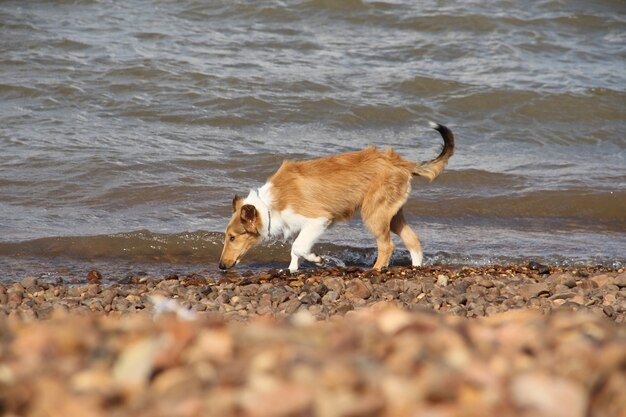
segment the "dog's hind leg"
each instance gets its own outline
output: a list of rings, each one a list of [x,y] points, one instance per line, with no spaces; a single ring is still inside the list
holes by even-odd
[[[388,231],[386,234],[381,234],[377,236],[378,254],[377,259],[373,268],[373,269],[380,270],[387,267],[394,249],[394,245],[391,240],[389,233]]]
[[[373,181],[369,190],[364,199],[361,210],[362,217],[365,223],[376,237],[378,248],[378,256],[373,268],[379,270],[388,266],[394,247],[390,234],[393,219],[405,203],[409,193],[410,186],[406,172],[401,171],[397,171],[388,175],[382,176],[377,181]],[[408,238],[408,233],[404,233]]]
[[[364,221],[377,239],[378,253],[376,261],[372,269],[380,270],[388,266],[392,254],[395,246],[391,240],[390,231],[390,217],[385,215],[385,210],[379,210],[371,214],[366,211],[362,210],[362,216]]]
[[[299,266],[299,258],[303,258],[318,265],[323,264],[323,259],[319,256],[311,252],[312,246],[323,233],[329,225],[329,221],[323,217],[318,219],[313,219],[305,224],[302,228],[299,234],[293,243],[291,251],[291,262],[288,269],[292,272],[298,271]]]
[[[413,266],[422,266],[423,258],[423,254],[419,238],[406,222],[401,208],[391,221],[391,230],[400,237],[407,248],[411,256]]]

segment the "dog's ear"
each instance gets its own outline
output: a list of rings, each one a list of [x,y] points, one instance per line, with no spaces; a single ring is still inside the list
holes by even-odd
[[[241,212],[240,217],[245,229],[250,232],[256,233],[257,231],[256,222],[258,218],[258,213],[255,207],[250,204],[246,204],[241,207]]]
[[[237,211],[240,206],[241,208],[241,206],[243,199],[237,195],[236,194],[232,202],[233,213]]]

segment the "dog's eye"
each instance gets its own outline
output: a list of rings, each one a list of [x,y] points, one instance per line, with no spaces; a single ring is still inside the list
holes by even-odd
[[[235,236],[233,235],[232,234],[229,238],[229,239],[231,242],[235,240]]]

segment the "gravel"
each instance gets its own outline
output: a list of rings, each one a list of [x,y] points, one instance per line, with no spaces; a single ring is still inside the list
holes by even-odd
[[[482,267],[399,267],[380,272],[348,268],[316,269],[293,275],[274,270],[252,275],[132,277],[121,283],[105,284],[107,278],[94,269],[81,283],[51,282],[28,276],[19,282],[0,284],[0,414],[14,416],[175,416],[406,416],[622,416],[626,410],[626,397],[621,395],[626,382],[626,271],[601,268],[557,268],[531,264]]]

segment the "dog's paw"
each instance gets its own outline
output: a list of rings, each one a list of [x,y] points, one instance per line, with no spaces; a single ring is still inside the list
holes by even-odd
[[[304,257],[307,261],[312,263],[318,266],[322,266],[325,262],[323,258],[313,253],[310,253]]]

